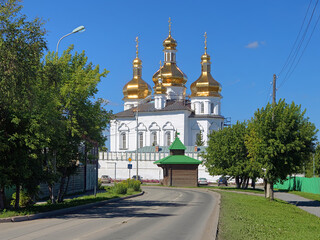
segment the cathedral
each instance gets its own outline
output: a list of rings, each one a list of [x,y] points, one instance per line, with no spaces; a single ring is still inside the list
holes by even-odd
[[[191,84],[191,96],[186,95],[186,89],[187,76],[177,65],[176,61],[177,49],[177,42],[171,35],[171,30],[169,30],[169,35],[163,42],[164,59],[163,64],[154,74],[152,78],[153,84],[153,95],[151,86],[142,79],[142,62],[138,56],[138,43],[137,48],[136,57],[133,61],[133,78],[123,88],[124,111],[120,112],[115,115],[116,119],[111,122],[110,131],[110,151],[130,151],[147,146],[170,146],[177,132],[181,141],[187,146],[194,146],[198,135],[201,134],[205,146],[207,143],[207,136],[211,131],[215,131],[223,128],[224,118],[221,114],[221,85],[211,76],[211,66],[210,57],[207,52],[206,38],[205,43],[204,53],[201,57],[201,72],[200,77]]]
[[[201,137],[205,147],[208,141],[207,137],[210,132],[222,129],[224,125],[224,118],[221,114],[221,85],[212,77],[210,57],[207,51],[207,38],[205,33],[204,53],[201,57],[200,76],[191,85],[191,95],[186,95],[187,89],[186,84],[188,80],[187,76],[176,64],[177,52],[177,41],[172,37],[170,20],[168,37],[163,42],[164,61],[152,77],[153,89],[142,77],[142,62],[138,55],[138,38],[136,48],[136,57],[133,61],[133,78],[124,85],[123,92],[124,110],[116,114],[110,125],[110,148],[106,155],[100,156],[100,159],[107,160],[101,169],[105,168],[104,174],[114,175],[118,175],[118,178],[127,178],[128,174],[125,165],[122,170],[118,161],[126,161],[130,156],[134,170],[137,157],[141,162],[139,166],[141,175],[146,178],[161,178],[157,168],[153,163],[156,159],[150,155],[154,153],[164,153],[155,158],[162,158],[169,153],[168,149],[177,134],[183,144],[187,147],[186,154],[194,158],[204,147],[195,147],[197,137]],[[112,163],[107,171],[106,162],[114,163],[114,169],[110,170]],[[203,166],[203,174],[199,173],[199,177],[208,177]]]

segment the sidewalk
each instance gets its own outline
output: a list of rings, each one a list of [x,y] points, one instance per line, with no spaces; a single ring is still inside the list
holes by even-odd
[[[297,195],[284,192],[275,192],[275,198],[285,201],[298,207],[305,211],[306,211],[318,217],[320,217],[320,202],[308,199],[302,197]]]

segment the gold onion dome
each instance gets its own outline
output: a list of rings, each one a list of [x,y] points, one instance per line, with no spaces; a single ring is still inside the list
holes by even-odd
[[[164,65],[153,75],[152,79],[155,85],[157,86],[160,72],[162,77],[163,85],[164,87],[175,86],[180,86],[184,87],[186,82],[187,82],[187,77],[179,68],[176,64],[176,56],[175,58],[177,44],[176,40],[172,38],[171,33],[171,21],[169,17],[169,35],[163,42],[165,57]]]
[[[200,77],[194,82],[190,85],[191,91],[191,97],[222,97],[220,93],[221,91],[221,84],[214,79],[211,74],[211,66],[210,57],[207,53],[207,36],[205,32],[205,52],[201,57],[201,61],[202,69]]]
[[[158,84],[154,86],[154,94],[166,94],[166,89],[163,85],[162,80],[161,65],[161,60],[160,62],[160,72],[158,82]]]
[[[136,47],[136,57],[133,61],[133,76],[132,80],[127,83],[123,88],[123,93],[124,97],[123,100],[126,100],[143,99],[150,95],[151,95],[152,90],[149,84],[146,83],[142,78],[142,61],[139,59],[138,54],[138,36],[136,39],[137,44]]]
[[[163,42],[164,50],[176,50],[177,44],[176,40],[172,38],[171,33],[169,33],[169,35]]]

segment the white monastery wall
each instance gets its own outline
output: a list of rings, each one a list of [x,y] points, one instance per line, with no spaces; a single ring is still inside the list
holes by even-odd
[[[121,152],[99,152],[99,164],[98,175],[99,179],[102,175],[109,175],[112,179],[123,180],[129,178],[129,171],[128,166],[129,162],[128,160],[130,156],[131,160],[132,168],[130,173],[130,177],[136,174],[136,162],[135,153]],[[163,179],[163,173],[162,169],[155,164],[153,162],[165,157],[169,155],[169,153],[138,153],[138,171],[140,176],[143,177],[143,180],[157,180],[159,181]],[[198,178],[202,177],[206,178],[210,182],[216,182],[220,176],[210,176],[206,169],[204,165],[199,165],[198,170]],[[199,160],[203,160],[197,153],[187,153],[186,156],[192,157]]]

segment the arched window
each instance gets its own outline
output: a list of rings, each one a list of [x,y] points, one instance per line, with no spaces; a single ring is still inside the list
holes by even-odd
[[[157,144],[157,132],[152,132],[151,135],[151,140],[152,146],[156,146]]]
[[[120,138],[120,149],[127,149],[127,140],[126,133],[121,133]]]
[[[200,104],[200,113],[204,113],[204,103],[202,101]]]
[[[214,114],[214,103],[211,103],[211,114]]]
[[[139,148],[142,148],[143,146],[143,133],[139,133]]]
[[[166,132],[165,137],[165,141],[167,146],[170,146],[171,144],[171,133],[170,132]]]

